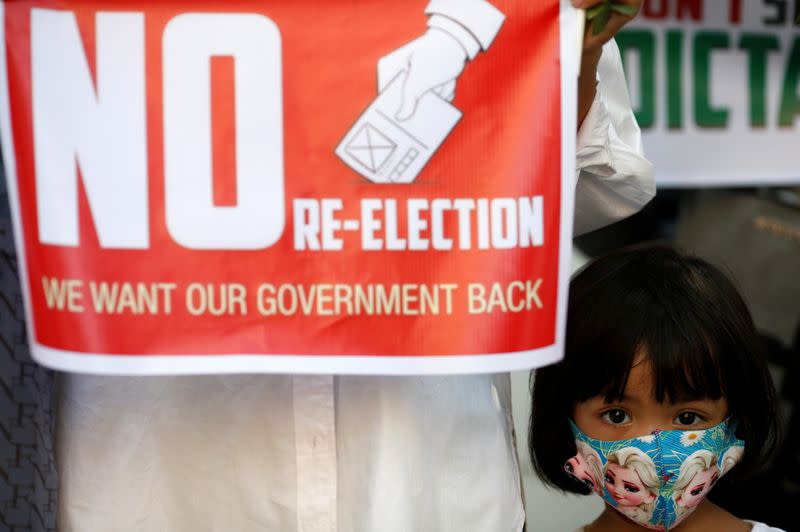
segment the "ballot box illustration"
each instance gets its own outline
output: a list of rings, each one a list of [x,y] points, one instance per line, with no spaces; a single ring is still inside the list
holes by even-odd
[[[402,105],[404,72],[392,80],[357,120],[336,149],[336,154],[344,163],[370,181],[377,183],[411,183],[416,179],[462,117],[462,112],[432,91],[427,92],[418,100],[415,112],[406,120],[397,119],[397,114]]]

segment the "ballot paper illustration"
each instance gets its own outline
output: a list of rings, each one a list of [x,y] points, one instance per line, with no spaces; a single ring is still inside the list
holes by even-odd
[[[486,0],[431,1],[425,12],[429,17],[425,33],[380,58],[377,65],[378,95],[343,138],[334,153],[351,168],[374,183],[411,183],[416,179],[461,119],[463,113],[450,103],[454,99],[457,80],[467,64],[491,46],[505,19],[504,14]]]
[[[347,165],[370,181],[377,183],[409,183],[415,180],[462,117],[462,113],[450,103],[432,91],[425,93],[419,100],[412,116],[405,120],[398,119],[397,115],[402,103],[402,72],[392,80],[359,118],[336,149],[336,153]]]

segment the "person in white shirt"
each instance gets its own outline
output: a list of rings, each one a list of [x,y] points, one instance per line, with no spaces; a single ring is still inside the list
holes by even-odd
[[[510,386],[508,374],[441,377],[399,377],[259,375],[168,377],[114,377],[62,374],[59,383],[57,455],[60,476],[59,527],[63,532],[168,531],[393,532],[519,532],[525,521],[511,417]],[[630,107],[618,49],[610,38],[630,18],[615,14],[604,33],[586,38],[580,83],[575,232],[586,232],[635,213],[654,196],[653,168],[643,156],[639,130]],[[448,10],[464,8],[459,2],[432,0],[426,11],[433,24],[448,24]],[[480,33],[465,49],[466,58],[491,44],[492,40]],[[453,86],[440,82],[438,88],[445,97],[452,95]],[[627,1],[638,8],[642,0]]]

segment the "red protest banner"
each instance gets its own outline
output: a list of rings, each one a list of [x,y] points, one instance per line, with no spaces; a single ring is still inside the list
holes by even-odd
[[[574,87],[560,66],[559,2],[492,1],[290,2],[276,0],[216,2],[5,2],[2,6],[2,140],[21,257],[34,356],[46,365],[78,371],[144,373],[230,371],[296,371],[389,373],[491,371],[534,365],[555,356],[565,256],[562,218],[570,219],[569,184],[573,129],[565,130],[561,101]]]

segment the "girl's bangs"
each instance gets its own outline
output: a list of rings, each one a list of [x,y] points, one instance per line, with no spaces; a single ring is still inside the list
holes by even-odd
[[[704,398],[717,399],[722,396],[725,389],[723,371],[718,354],[723,347],[715,319],[702,304],[685,300],[653,297],[652,293],[633,291],[615,305],[602,304],[612,300],[601,297],[583,302],[588,308],[578,315],[593,317],[569,324],[576,329],[571,338],[579,339],[567,346],[568,358],[582,367],[573,367],[568,361],[566,368],[575,384],[575,401],[583,401],[602,394],[609,403],[623,398],[631,368],[635,365],[649,363],[653,376],[653,395],[658,402],[674,402]]]

